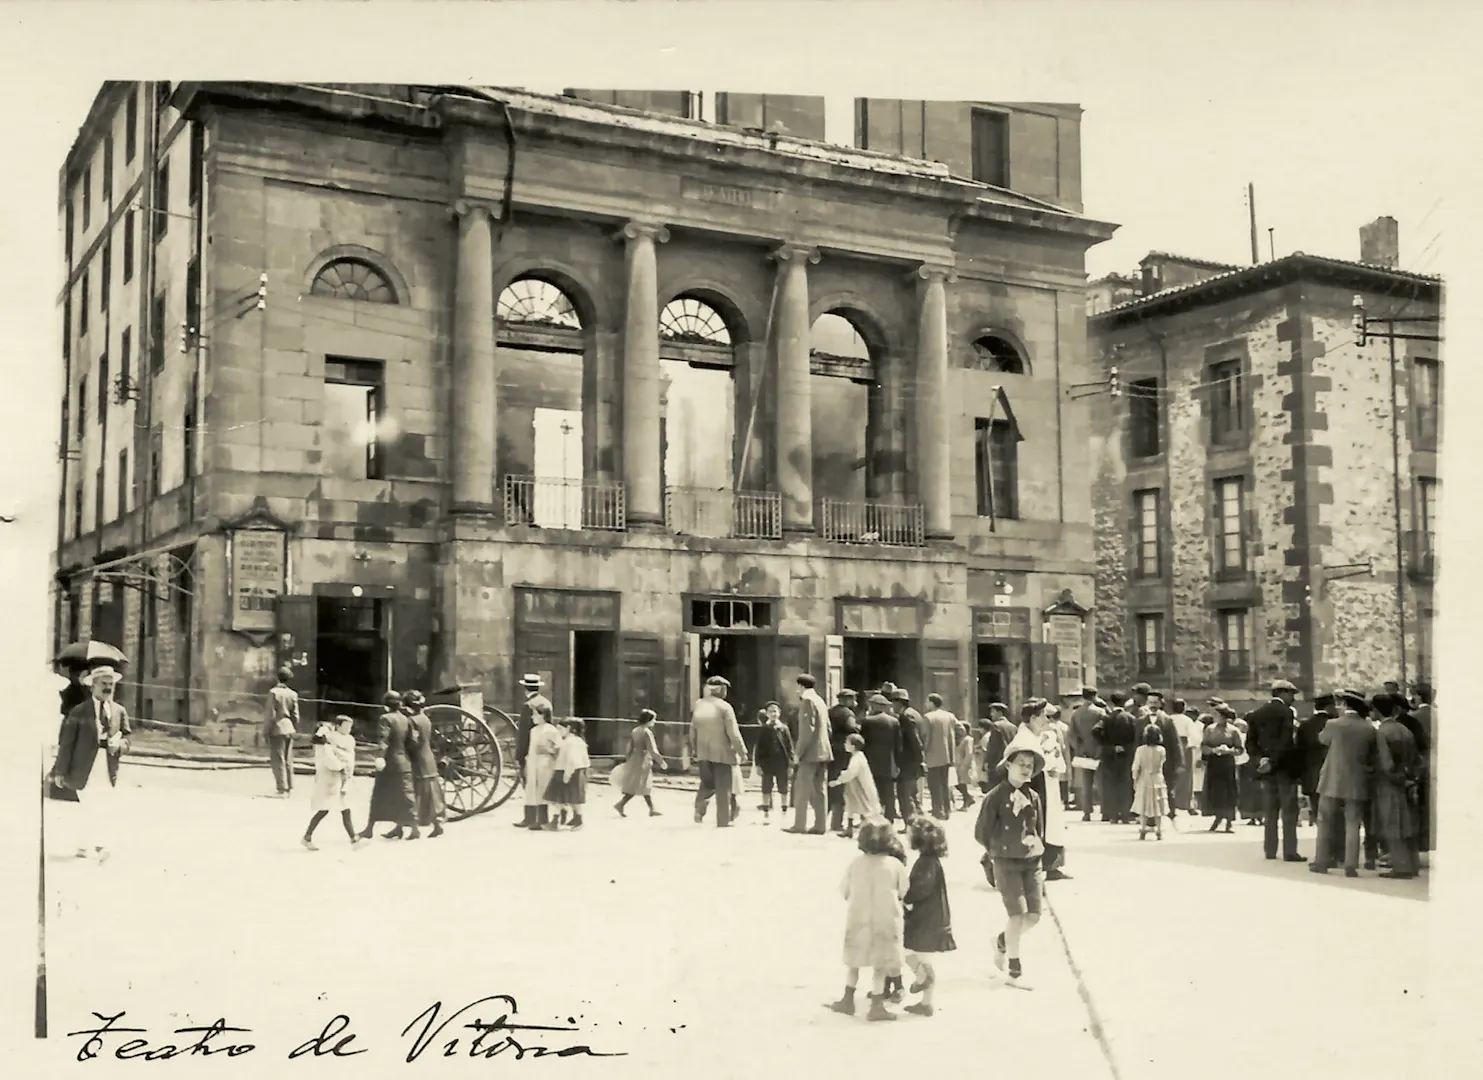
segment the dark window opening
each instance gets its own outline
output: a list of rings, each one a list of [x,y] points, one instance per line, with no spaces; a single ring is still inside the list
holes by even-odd
[[[194,208],[199,206],[204,181],[204,127],[199,123],[191,124],[189,151],[189,204]]]
[[[975,481],[978,516],[1015,520],[1019,516],[1017,455],[1020,436],[1014,423],[1006,419],[975,418]]]
[[[384,405],[383,365],[378,361],[327,359],[325,365],[325,399],[323,463],[325,474],[364,479],[382,479],[384,460],[381,431]]]
[[[1164,616],[1160,614],[1141,614],[1136,617],[1139,673],[1144,674],[1157,674],[1164,670],[1165,656],[1164,633]]]
[[[1213,365],[1208,370],[1208,389],[1210,396],[1211,437],[1213,442],[1220,443],[1235,441],[1246,429],[1243,401],[1241,361],[1228,361]]]
[[[150,356],[152,373],[158,374],[163,370],[165,353],[165,327],[167,294],[163,291],[155,296],[152,307],[150,331]]]
[[[127,514],[129,507],[128,464],[128,450],[121,450],[118,455],[117,474],[117,516],[122,517]]]
[[[973,179],[982,183],[1003,188],[1009,187],[1009,126],[1007,114],[982,110],[973,110],[971,131]]]
[[[1157,456],[1161,451],[1159,380],[1155,379],[1133,381],[1128,386],[1130,451],[1133,457],[1144,458]]]
[[[1434,448],[1439,438],[1440,404],[1440,363],[1433,359],[1419,358],[1413,361],[1413,396],[1412,411],[1414,418],[1414,437],[1419,444]]]
[[[81,186],[82,212],[82,228],[85,232],[90,228],[91,210],[91,170],[90,166],[83,171]]]
[[[125,130],[125,153],[126,163],[132,163],[137,151],[138,107],[138,89],[136,85],[131,91],[126,103]]]
[[[125,213],[123,224],[123,258],[122,277],[125,284],[133,279],[135,258],[135,211],[131,209]]]
[[[1019,375],[1025,374],[1025,362],[1019,351],[1011,342],[997,335],[985,335],[974,341],[972,370]]]
[[[90,275],[88,269],[84,268],[80,282],[79,329],[79,336],[84,336],[88,333],[90,300]]]
[[[108,403],[108,393],[109,359],[106,352],[100,355],[98,366],[97,394],[98,398],[98,420],[100,427],[104,424]]]
[[[772,601],[717,599],[698,599],[691,602],[691,624],[697,629],[746,630],[757,630],[770,629],[772,625]]]
[[[100,283],[100,311],[106,311],[109,305],[111,290],[111,241],[104,244],[101,254]]]
[[[169,226],[170,190],[170,180],[169,161],[164,161],[159,165],[155,179],[154,227],[153,234],[156,241],[166,235]]]
[[[113,187],[113,158],[114,148],[113,137],[110,133],[105,138],[103,146],[103,166],[101,195],[105,204],[110,200]]]
[[[119,394],[121,405],[125,394],[131,387],[132,363],[132,332],[130,327],[126,327],[121,331],[120,349]]]

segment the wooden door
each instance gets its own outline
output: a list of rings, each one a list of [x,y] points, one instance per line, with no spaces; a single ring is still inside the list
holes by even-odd
[[[687,632],[683,634],[683,697],[676,718],[688,723],[692,708],[701,695],[701,672],[702,668],[701,637],[698,633]]]
[[[844,637],[837,635],[826,635],[825,640],[825,681],[826,685],[823,689],[826,702],[832,707],[838,699],[838,693],[845,688],[844,677]]]
[[[810,670],[810,640],[806,637],[778,636],[776,640],[776,700],[780,703],[783,716],[796,741],[798,730],[798,713],[799,701],[796,677]]]
[[[619,704],[618,715],[625,719],[636,719],[640,711],[646,708],[654,710],[660,719],[673,719],[664,715],[663,689],[662,638],[657,634],[625,633],[619,634]]]
[[[430,690],[430,652],[433,613],[431,601],[399,596],[390,601],[391,613],[390,637],[391,647],[390,686],[400,692],[415,688],[426,693]]]
[[[967,701],[963,685],[961,647],[959,642],[948,640],[937,640],[922,642],[923,697],[920,708],[926,711],[925,694],[933,691],[942,697],[945,708],[961,718],[966,715]]]
[[[1031,678],[1030,679],[1031,695],[1042,698],[1049,702],[1059,704],[1059,650],[1054,644],[1031,643],[1029,647],[1030,653]]]
[[[278,658],[280,667],[289,667],[293,673],[293,686],[300,696],[301,730],[314,731],[318,718],[318,706],[314,699],[318,697],[317,674],[317,598],[313,596],[279,595],[276,605],[276,623],[278,635]]]
[[[524,674],[537,674],[543,681],[543,690],[552,705],[554,717],[571,716],[571,632],[566,630],[527,630],[519,631],[512,684],[516,686]]]

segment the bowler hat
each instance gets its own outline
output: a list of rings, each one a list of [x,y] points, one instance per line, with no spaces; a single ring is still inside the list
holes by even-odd
[[[903,688],[895,688],[891,694],[891,698],[896,701],[909,702],[910,698],[909,692]]]
[[[1147,695],[1153,692],[1151,686],[1145,682],[1141,682],[1134,685],[1130,690],[1130,694],[1138,694]]]
[[[880,707],[889,707],[890,701],[883,695],[878,693],[870,695],[868,702],[870,705]]]

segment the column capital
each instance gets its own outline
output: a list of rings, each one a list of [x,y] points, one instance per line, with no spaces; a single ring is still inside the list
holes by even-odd
[[[944,264],[923,263],[912,270],[908,275],[908,281],[912,283],[918,282],[951,284],[957,280],[957,275],[954,267]]]
[[[635,241],[642,239],[648,239],[658,243],[666,243],[670,237],[669,230],[662,224],[654,222],[631,220],[618,227],[612,234],[614,240]]]
[[[768,254],[769,259],[782,263],[796,261],[801,264],[818,264],[821,260],[821,251],[816,247],[811,245],[785,242],[774,247]]]
[[[486,214],[491,220],[499,220],[502,216],[502,209],[481,200],[460,198],[452,203],[447,210],[450,218],[461,220],[477,214]]]

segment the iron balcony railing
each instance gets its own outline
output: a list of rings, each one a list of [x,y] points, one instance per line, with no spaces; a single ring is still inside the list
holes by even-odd
[[[679,487],[668,487],[665,494],[665,524],[672,532],[682,535],[776,540],[782,538],[781,499],[777,492]]]
[[[893,547],[924,547],[924,511],[921,505],[896,504],[875,501],[855,502],[824,499],[819,502],[818,528],[823,539],[830,542],[854,544],[868,544]]]
[[[1408,573],[1414,579],[1424,581],[1435,580],[1438,568],[1438,563],[1434,534],[1425,530],[1414,530],[1407,533],[1406,540],[1406,560]]]
[[[620,482],[599,482],[558,478],[506,475],[504,482],[504,514],[506,524],[559,529],[621,531],[626,530],[626,507],[625,486]]]

